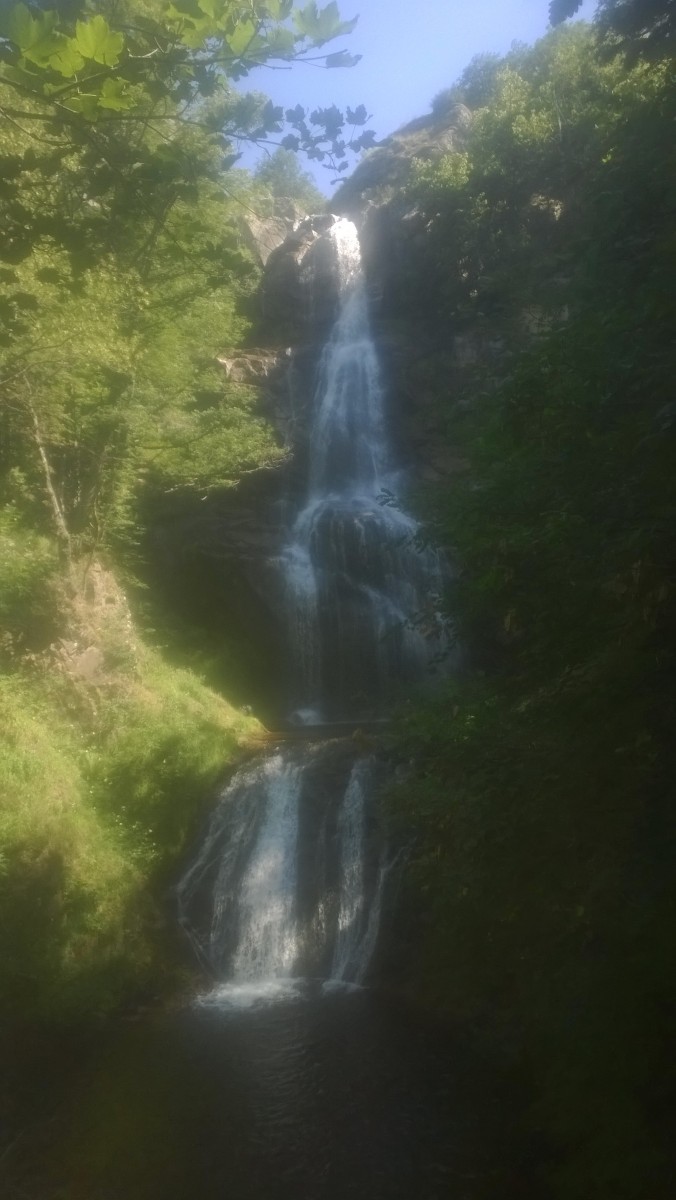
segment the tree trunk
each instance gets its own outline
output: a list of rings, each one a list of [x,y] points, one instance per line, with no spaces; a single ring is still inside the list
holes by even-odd
[[[45,487],[53,517],[60,548],[66,560],[70,564],[72,547],[71,538],[62,505],[54,487],[53,474],[42,435],[39,420],[33,405],[29,403],[29,409],[32,421],[35,441],[42,467]]]

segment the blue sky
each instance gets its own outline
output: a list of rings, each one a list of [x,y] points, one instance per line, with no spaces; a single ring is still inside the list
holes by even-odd
[[[549,0],[356,0],[338,0],[342,18],[347,19],[359,14],[358,26],[349,37],[330,44],[328,51],[344,48],[363,57],[357,66],[348,70],[328,70],[296,63],[288,70],[261,69],[248,76],[247,87],[265,92],[276,103],[284,106],[325,107],[335,103],[341,109],[363,103],[372,116],[368,124],[381,139],[406,122],[428,111],[432,98],[456,79],[473,56],[483,52],[505,53],[514,40],[532,43],[547,30]],[[332,174],[304,162],[324,192],[330,195]],[[585,0],[579,16],[589,19],[595,10],[595,0]],[[250,165],[255,159],[247,153],[241,165]]]

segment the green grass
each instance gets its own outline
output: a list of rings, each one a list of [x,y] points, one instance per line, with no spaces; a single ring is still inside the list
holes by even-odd
[[[115,694],[99,705],[99,712],[78,711],[71,682],[52,672],[0,675],[0,954],[3,963],[0,1012],[9,1019],[66,1020],[105,1013],[132,996],[159,989],[175,964],[162,960],[168,938],[162,898],[215,783],[236,750],[239,735],[251,724],[188,671],[167,667],[156,652],[137,646],[134,668],[115,680]]]

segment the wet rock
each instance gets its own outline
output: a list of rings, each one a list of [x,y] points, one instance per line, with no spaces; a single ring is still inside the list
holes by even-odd
[[[228,380],[236,383],[240,382],[258,384],[268,381],[270,377],[284,367],[291,353],[290,349],[286,348],[282,350],[263,349],[237,350],[229,354],[225,352],[218,356],[216,361],[224,370]]]
[[[261,289],[261,309],[263,330],[285,340],[298,340],[308,336],[309,331],[324,328],[335,316],[338,300],[338,292],[334,261],[327,241],[321,237],[334,223],[335,217],[329,213],[306,217],[269,257]]]

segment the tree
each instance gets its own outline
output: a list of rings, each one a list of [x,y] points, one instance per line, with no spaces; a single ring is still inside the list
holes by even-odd
[[[401,834],[414,843],[405,912],[422,911],[417,963],[417,982],[459,1019],[480,1017],[492,1043],[512,1044],[536,1088],[532,1124],[556,1149],[539,1185],[559,1199],[641,1196],[671,1198],[674,1168],[667,1113],[675,1082],[667,1054],[676,983],[676,959],[666,932],[676,910],[673,821],[676,583],[672,542],[676,497],[674,302],[676,158],[673,137],[676,101],[669,62],[605,60],[589,24],[551,31],[539,44],[501,62],[490,101],[476,113],[462,151],[421,167],[406,199],[427,231],[427,252],[412,259],[405,283],[413,318],[423,298],[446,333],[465,328],[477,362],[451,367],[447,351],[418,375],[453,454],[467,455],[468,471],[450,472],[427,496],[443,543],[452,546],[459,571],[450,585],[449,612],[475,671],[450,680],[427,705],[409,708],[407,757],[420,767],[400,788]]]
[[[436,115],[449,109],[455,104],[462,103],[473,109],[482,107],[489,102],[495,87],[496,74],[501,64],[499,55],[491,53],[483,53],[475,56],[453,86],[440,92],[432,101],[432,110]]]
[[[555,26],[572,17],[577,13],[582,5],[583,0],[551,0],[549,7],[550,23]]]
[[[178,124],[199,127],[230,165],[235,159],[234,142],[243,139],[261,143],[291,127],[283,143],[335,168],[346,159],[349,147],[341,136],[343,114],[334,106],[307,114],[300,105],[286,112],[256,95],[237,95],[230,84],[244,78],[253,67],[305,59],[332,68],[352,65],[359,59],[343,51],[325,53],[326,43],[353,30],[356,20],[342,22],[335,1],[320,10],[314,2],[292,13],[290,0],[269,0],[265,3],[240,3],[235,0],[179,0],[175,6],[140,0],[132,5],[103,0],[79,0],[52,12],[16,3],[0,17],[0,116],[23,131],[29,131],[34,143],[26,157],[10,156],[0,165],[9,189],[2,254],[5,261],[20,262],[43,237],[73,242],[72,229],[58,209],[39,216],[16,193],[31,172],[55,174],[75,153],[86,167],[95,164],[97,189],[122,190],[124,208],[133,203],[149,210],[151,190],[159,176],[180,179],[186,190],[205,162],[194,163],[175,134]],[[373,143],[372,131],[365,131],[348,145],[355,152]],[[351,124],[365,125],[366,110],[350,113]],[[102,239],[87,237],[89,245]]]
[[[596,23],[606,51],[625,54],[631,62],[641,57],[652,57],[673,53],[676,36],[676,0],[599,0],[596,18]],[[549,11],[552,25],[557,25],[574,16],[580,9],[583,0],[551,0]]]
[[[301,169],[296,155],[290,150],[280,147],[270,157],[263,159],[254,172],[255,179],[266,187],[275,198],[295,200],[309,212],[322,209],[325,204],[325,199],[308,173]]]
[[[247,408],[251,399],[231,392],[228,420],[218,408],[223,389],[213,361],[222,339],[236,341],[235,303],[247,290],[253,266],[239,242],[235,210],[246,197],[245,176],[233,169],[238,139],[266,142],[284,132],[285,114],[258,94],[240,95],[233,87],[253,66],[308,57],[328,67],[347,66],[357,60],[343,52],[326,53],[325,43],[352,30],[356,21],[341,21],[335,2],[320,10],[314,2],[292,13],[290,0],[244,3],[228,0],[180,0],[172,6],[153,0],[71,0],[57,9],[16,3],[0,16],[0,224],[3,230],[0,279],[0,342],[6,353],[2,369],[4,442],[0,458],[0,483],[5,499],[20,500],[35,521],[43,495],[63,548],[97,545],[140,471],[174,485],[208,486],[271,454],[273,446]],[[306,114],[300,106],[285,115],[295,145],[332,165],[349,152],[339,133],[343,116],[334,108]]]

